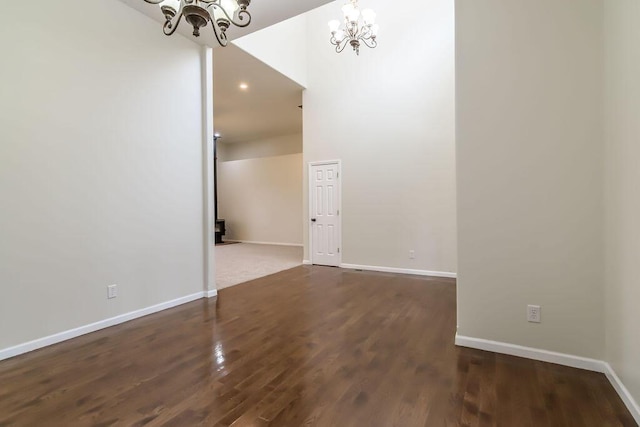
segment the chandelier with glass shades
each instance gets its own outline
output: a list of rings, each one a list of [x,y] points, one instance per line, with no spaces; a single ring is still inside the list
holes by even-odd
[[[376,39],[379,27],[375,22],[376,15],[374,11],[370,9],[364,9],[361,13],[358,7],[358,0],[351,0],[341,8],[345,18],[341,29],[341,22],[337,20],[330,21],[328,25],[331,33],[330,43],[336,47],[336,52],[341,53],[347,45],[351,45],[358,56],[362,44],[370,48],[374,48],[378,45]]]
[[[251,0],[143,0],[148,3],[159,5],[166,20],[163,27],[164,34],[170,36],[176,31],[183,17],[193,28],[193,36],[200,37],[200,29],[211,23],[216,39],[221,46],[226,46],[228,42],[226,32],[231,24],[241,28],[249,25],[251,21],[251,14],[247,10]]]

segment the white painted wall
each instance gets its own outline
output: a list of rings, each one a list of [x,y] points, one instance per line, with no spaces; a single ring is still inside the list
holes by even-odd
[[[218,201],[219,217],[226,219],[227,233],[224,240],[237,240],[255,242],[302,245],[302,154],[291,154],[272,157],[251,158],[218,163]]]
[[[456,52],[458,208],[458,318],[460,335],[510,343],[600,359],[604,357],[603,281],[602,96],[603,29],[601,0],[573,2],[514,0],[457,0],[456,5]],[[531,324],[526,321],[526,304],[542,305],[542,324]]]
[[[373,50],[363,47],[359,57],[349,49],[338,55],[330,44],[327,21],[341,17],[340,5],[333,2],[307,13],[308,84],[304,96],[304,162],[342,159],[343,219],[343,263],[351,264],[447,272],[456,272],[456,238],[454,88],[454,0],[434,0],[412,3],[411,14],[389,1],[369,0],[361,5],[377,11],[380,28],[379,47]],[[305,258],[308,259],[307,220],[305,220]],[[409,259],[409,250],[415,250],[416,259]],[[305,168],[305,197],[307,201],[307,173]],[[305,204],[305,219],[309,207]]]
[[[640,251],[640,160],[640,82],[638,78],[640,74],[640,3],[634,0],[605,1],[606,97],[605,203],[606,271],[605,278],[606,316],[606,337],[607,359],[636,400],[640,403],[640,334],[638,330],[640,315],[637,305],[640,300],[640,274],[638,270],[638,255]]]
[[[8,18],[0,28],[0,48],[3,57],[0,69],[0,223],[0,349],[202,291],[203,285],[202,105],[200,47],[180,37],[164,37],[159,24],[114,0],[83,1],[62,0],[55,2],[10,2],[3,5],[3,12]],[[110,301],[106,297],[106,285],[119,283],[119,298]]]
[[[233,41],[234,44],[302,86],[307,87],[307,76],[308,54],[306,43],[307,13],[286,20],[279,23],[244,36]]]
[[[295,134],[291,135],[284,135],[276,137],[238,143],[233,143],[225,144],[222,139],[219,140],[218,151],[217,153],[219,161],[227,161],[249,159],[279,156],[302,153],[302,134]]]

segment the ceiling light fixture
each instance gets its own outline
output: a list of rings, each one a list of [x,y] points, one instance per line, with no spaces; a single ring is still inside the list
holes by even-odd
[[[239,86],[240,89],[243,90],[247,90],[249,87],[247,83],[240,83]]]
[[[366,9],[361,12],[358,7],[358,0],[351,0],[342,7],[344,17],[344,25],[341,29],[341,23],[337,20],[330,21],[328,25],[331,33],[330,43],[336,47],[336,52],[341,53],[349,43],[358,56],[359,54],[361,43],[370,48],[374,48],[378,45],[376,39],[379,27],[375,22],[376,15],[374,11],[370,9]]]
[[[226,46],[228,42],[226,31],[231,24],[241,28],[249,25],[251,21],[251,14],[247,10],[251,0],[143,0],[148,3],[159,5],[166,20],[163,27],[164,34],[170,36],[176,31],[183,17],[193,28],[193,36],[200,37],[200,28],[207,26],[210,21],[218,43],[222,46]]]

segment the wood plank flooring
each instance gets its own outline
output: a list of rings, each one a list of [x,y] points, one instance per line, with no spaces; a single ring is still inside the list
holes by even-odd
[[[452,280],[303,266],[221,291],[217,300],[201,300],[5,361],[0,362],[0,426],[345,426],[637,426],[606,378],[600,374],[454,346],[456,289]]]

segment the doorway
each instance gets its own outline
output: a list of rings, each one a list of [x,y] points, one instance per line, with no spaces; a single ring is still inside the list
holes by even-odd
[[[235,45],[231,44],[225,48],[216,51],[213,62],[213,92],[216,147],[216,207],[217,243],[215,247],[216,281],[219,290],[303,264],[303,206],[305,202],[303,193],[304,167],[302,152],[302,97],[303,87]]]
[[[341,263],[341,201],[341,164],[339,160],[309,163],[309,241],[311,264],[339,267]]]

